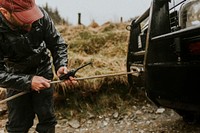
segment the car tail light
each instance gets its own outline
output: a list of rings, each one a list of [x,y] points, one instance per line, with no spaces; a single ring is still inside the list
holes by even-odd
[[[190,54],[195,55],[200,55],[200,42],[194,42],[189,44],[188,45],[188,49]]]

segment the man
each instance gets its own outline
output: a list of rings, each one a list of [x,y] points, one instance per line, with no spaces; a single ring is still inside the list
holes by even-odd
[[[23,91],[31,92],[14,99],[8,102],[8,121],[6,125],[6,128],[9,133],[27,133],[32,126],[36,114],[40,123],[37,124],[36,130],[40,133],[54,133],[55,131],[56,120],[54,112],[53,97],[52,99],[53,90],[52,86],[49,82],[53,79],[52,62],[55,67],[55,71],[58,77],[62,74],[66,74],[68,72],[67,65],[67,45],[56,29],[51,19],[46,12],[35,4],[35,0],[0,0],[0,74],[0,86],[6,88],[7,88],[8,96],[9,97]],[[68,85],[77,81],[71,76],[70,79],[64,82]],[[53,58],[53,61],[50,60],[50,53]]]

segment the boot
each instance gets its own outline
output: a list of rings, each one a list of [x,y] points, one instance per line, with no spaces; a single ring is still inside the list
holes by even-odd
[[[51,127],[53,128],[48,129],[46,133],[55,133],[55,127]]]
[[[50,128],[46,131],[38,132],[41,133],[55,133],[55,127],[51,127],[53,128]]]

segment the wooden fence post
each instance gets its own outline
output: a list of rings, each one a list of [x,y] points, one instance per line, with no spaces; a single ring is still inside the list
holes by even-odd
[[[78,13],[78,25],[81,25],[81,13]]]
[[[120,17],[120,22],[123,23],[123,17]]]

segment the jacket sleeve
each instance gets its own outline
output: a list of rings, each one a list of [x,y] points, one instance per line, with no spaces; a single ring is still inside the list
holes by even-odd
[[[20,74],[16,75],[12,73],[7,72],[3,58],[2,52],[0,49],[0,87],[7,88],[12,88],[19,91],[31,91],[31,83],[32,75],[30,75]]]
[[[52,20],[46,12],[47,11],[42,10],[44,14],[43,21],[43,26],[44,34],[44,39],[47,47],[51,52],[53,58],[53,62],[55,67],[56,72],[61,66],[67,66],[68,60],[67,49],[67,45],[63,38],[60,34],[55,27],[55,26]]]

